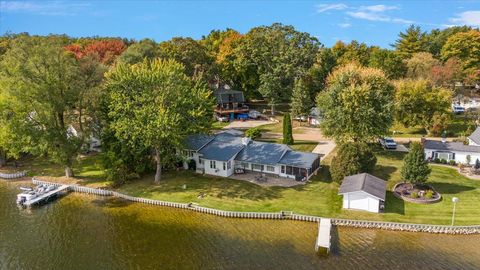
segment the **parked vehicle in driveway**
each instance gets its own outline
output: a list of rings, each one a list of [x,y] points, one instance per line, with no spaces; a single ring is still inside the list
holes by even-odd
[[[383,148],[388,149],[395,149],[397,148],[397,144],[396,143],[393,139],[388,137],[384,137],[379,139],[379,143],[381,144]]]
[[[453,112],[456,114],[461,114],[465,112],[465,107],[459,106],[453,106]]]
[[[215,115],[215,119],[220,122],[229,122],[229,118],[226,116],[219,115]]]

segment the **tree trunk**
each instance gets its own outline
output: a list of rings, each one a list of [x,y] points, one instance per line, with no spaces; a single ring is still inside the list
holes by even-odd
[[[75,176],[74,175],[72,168],[70,166],[66,166],[65,169],[65,175],[67,178],[71,178]]]
[[[275,106],[272,102],[271,107],[271,115],[274,116],[275,114]]]
[[[162,167],[160,154],[158,150],[156,148],[155,153],[155,160],[157,164],[156,165],[156,172],[154,181],[155,183],[159,183],[161,179]]]

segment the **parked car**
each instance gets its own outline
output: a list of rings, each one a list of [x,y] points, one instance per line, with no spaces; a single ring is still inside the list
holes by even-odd
[[[248,114],[249,118],[254,119],[258,119],[261,115],[261,113],[255,110],[250,110]]]
[[[461,106],[453,106],[453,112],[456,114],[461,114],[465,112],[465,108]]]
[[[220,122],[229,122],[229,118],[226,116],[219,115],[215,115],[215,119]]]
[[[381,144],[383,148],[388,149],[395,149],[397,148],[397,144],[396,143],[393,139],[388,137],[384,137],[379,139],[379,143]]]

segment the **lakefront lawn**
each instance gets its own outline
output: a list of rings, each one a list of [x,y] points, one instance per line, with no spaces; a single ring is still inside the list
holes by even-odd
[[[152,183],[153,175],[132,181],[116,189],[117,191],[136,196],[161,200],[186,203],[193,202],[203,206],[227,210],[248,211],[293,211],[297,213],[331,217],[405,222],[409,223],[450,224],[452,213],[452,197],[457,197],[461,200],[457,204],[456,225],[467,225],[480,224],[480,180],[471,180],[458,174],[455,168],[442,167],[433,165],[429,183],[444,197],[441,202],[429,205],[422,205],[405,202],[393,196],[390,191],[394,184],[401,181],[400,174],[404,153],[376,150],[378,160],[376,168],[373,174],[388,181],[388,187],[385,214],[376,214],[359,211],[343,210],[341,196],[337,195],[339,184],[332,182],[329,176],[328,169],[331,157],[325,159],[320,173],[308,184],[289,188],[277,187],[263,187],[244,181],[199,175],[189,172],[171,172],[165,174],[160,184],[156,185]],[[75,182],[95,187],[102,186],[108,187],[110,183],[103,180],[104,173],[99,164],[98,156],[89,156],[81,160],[78,165],[83,169],[75,171],[79,178]],[[28,163],[32,174],[48,176],[49,180],[61,179],[56,177],[61,176],[63,170],[47,163],[37,161]]]

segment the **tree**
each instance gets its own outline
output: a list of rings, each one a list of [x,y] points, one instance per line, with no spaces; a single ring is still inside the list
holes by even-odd
[[[289,113],[285,113],[283,119],[283,143],[289,145],[293,145],[294,143],[292,128],[292,124],[290,115]]]
[[[464,71],[471,70],[480,70],[480,31],[476,30],[471,30],[467,32],[460,32],[449,37],[442,49],[441,53],[442,59],[446,60],[452,57],[456,57],[462,62]]]
[[[5,54],[1,63],[1,82],[11,101],[15,106],[10,107],[10,112],[19,131],[16,135],[20,137],[22,142],[27,142],[30,153],[42,154],[46,153],[51,160],[65,167],[65,173],[67,177],[73,176],[72,165],[78,155],[85,140],[89,135],[90,117],[82,116],[81,110],[87,106],[81,96],[96,83],[87,83],[80,65],[72,55],[63,49],[71,41],[63,36],[34,37],[20,36],[12,41],[12,48]]]
[[[320,48],[316,56],[315,61],[312,66],[309,70],[307,74],[312,78],[312,85],[311,90],[313,90],[310,97],[315,98],[318,93],[319,92],[325,89],[326,85],[326,80],[328,76],[336,65],[336,59],[331,49],[329,48]]]
[[[109,93],[108,98],[108,115],[112,120],[109,127],[115,132],[116,137],[133,145],[139,145],[152,150],[156,166],[155,183],[161,180],[162,168],[175,163],[177,150],[182,148],[185,137],[190,134],[207,132],[211,123],[211,108],[213,104],[211,92],[205,84],[193,80],[186,75],[184,66],[173,60],[163,60],[159,59],[151,61],[147,59],[136,65],[128,65],[120,64],[107,75],[106,87]]]
[[[404,164],[402,168],[401,173],[403,179],[410,182],[415,185],[423,184],[426,182],[431,171],[431,169],[425,159],[425,155],[423,147],[419,142],[413,142],[408,153],[404,158]]]
[[[414,54],[420,52],[425,52],[427,49],[427,36],[425,32],[422,32],[421,27],[412,25],[404,32],[399,32],[399,39],[396,40],[394,46],[398,54],[404,59],[408,59]]]
[[[372,68],[366,68],[352,64],[346,66],[338,69],[329,76],[327,90],[317,96],[317,105],[323,117],[322,123],[320,125],[324,135],[334,138],[337,142],[358,141],[367,142],[387,133],[392,123],[393,119],[392,115],[394,106],[393,100],[394,94],[394,88],[382,71]]]
[[[420,125],[429,133],[431,132],[434,125],[439,123],[443,114],[447,115],[449,111],[452,97],[452,91],[447,89],[432,86],[430,82],[426,80],[402,80],[395,83],[396,89],[395,103],[396,105],[396,119],[402,124],[407,127],[412,127]]]
[[[250,138],[252,139],[256,139],[261,137],[261,132],[259,128],[252,128],[248,129],[245,133],[245,136]]]
[[[367,66],[369,61],[370,55],[370,48],[364,43],[360,43],[356,40],[352,40],[349,44],[346,44],[341,41],[337,41],[335,45],[332,47],[332,51],[336,58],[336,61],[339,66],[345,65],[353,62],[359,64],[363,66]]]
[[[410,59],[406,60],[407,72],[407,77],[414,79],[426,79],[430,78],[433,67],[441,65],[440,61],[434,58],[430,53],[424,52],[415,53]]]
[[[443,64],[439,64],[432,67],[429,78],[432,83],[437,86],[441,86],[450,85],[454,90],[454,83],[458,81],[463,81],[463,73],[462,66],[459,60],[455,57],[451,57]]]
[[[72,44],[65,46],[65,49],[74,53],[75,57],[78,59],[82,58],[86,56],[93,55],[97,56],[100,62],[104,64],[109,65],[113,64],[116,58],[127,48],[123,41],[119,39],[105,39],[103,40],[95,40],[88,43],[83,46],[79,44]]]
[[[297,31],[291,26],[285,26],[281,24],[274,24],[272,25],[253,28],[242,38],[235,49],[235,60],[234,65],[236,70],[243,78],[243,88],[251,91],[256,88],[262,96],[268,100],[273,115],[275,111],[275,105],[283,100],[287,100],[291,97],[291,93],[295,78],[310,68],[315,60],[315,56],[320,45],[316,38],[312,37],[307,33]]]
[[[291,109],[291,114],[295,117],[306,117],[309,115],[310,111],[313,106],[313,102],[310,95],[310,92],[307,86],[302,77],[295,79],[295,82],[290,105]]]
[[[395,79],[402,78],[406,73],[406,65],[398,54],[394,51],[378,48],[380,47],[373,47],[371,50],[368,65],[370,67],[381,69],[389,79]]]
[[[367,144],[363,143],[353,142],[349,142],[340,145],[337,153],[333,158],[331,164],[330,171],[333,181],[341,183],[345,176],[361,173],[374,171],[373,170],[376,164],[377,160],[375,156]]]
[[[135,64],[141,62],[146,58],[148,59],[152,59],[158,56],[158,51],[157,44],[153,40],[149,39],[144,39],[139,42],[131,45],[119,56],[118,61],[125,64]]]
[[[462,32],[467,32],[473,29],[469,26],[452,26],[454,27],[449,27],[442,30],[438,29],[434,29],[430,31],[430,32],[427,36],[428,41],[427,43],[428,51],[436,58],[441,58],[441,50],[444,45],[449,37],[457,33]]]

